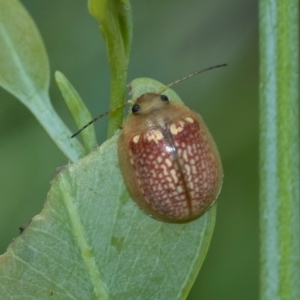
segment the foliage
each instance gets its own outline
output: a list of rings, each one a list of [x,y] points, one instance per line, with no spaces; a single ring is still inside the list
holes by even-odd
[[[52,183],[43,211],[33,219],[25,230],[9,247],[6,253],[0,257],[1,298],[16,297],[21,294],[26,298],[43,299],[53,295],[58,299],[138,299],[184,299],[193,284],[207,251],[215,221],[215,206],[199,220],[184,224],[169,224],[154,220],[142,212],[128,196],[118,167],[117,148],[118,131],[110,140],[92,152],[96,144],[95,135],[92,127],[87,130],[83,138],[84,147],[75,140],[71,140],[69,131],[54,111],[50,103],[48,94],[49,82],[49,66],[44,46],[35,25],[18,0],[0,0],[0,39],[1,43],[0,64],[0,84],[30,109],[56,144],[73,163],[91,151],[88,156],[73,164],[69,164],[59,171]],[[124,92],[131,39],[130,7],[128,2],[117,1],[89,1],[89,10],[101,23],[101,29],[107,42],[110,63],[112,68],[112,106],[124,102]],[[82,101],[72,85],[62,73],[56,73],[56,80],[64,98],[76,122],[79,126],[90,116]],[[150,85],[158,89],[162,84],[150,79],[142,79],[132,82],[133,89],[138,84],[137,90],[145,92]],[[120,118],[112,115],[109,135],[115,131]],[[116,52],[121,41],[124,45],[120,57],[116,58]],[[170,89],[173,100],[180,101],[179,97]],[[119,33],[119,38],[115,38],[115,32]]]

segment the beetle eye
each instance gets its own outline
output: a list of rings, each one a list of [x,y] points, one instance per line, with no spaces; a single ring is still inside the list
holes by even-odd
[[[165,95],[161,95],[160,97],[163,102],[168,102],[169,100],[167,96]]]
[[[132,106],[132,113],[136,113],[140,111],[140,106],[136,104]]]

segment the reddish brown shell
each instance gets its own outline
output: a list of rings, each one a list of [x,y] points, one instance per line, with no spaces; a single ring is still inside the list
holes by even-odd
[[[180,222],[192,220],[203,214],[215,201],[221,188],[223,175],[221,163],[217,149],[211,136],[201,117],[183,105],[175,102],[162,103],[160,94],[146,93],[134,102],[142,108],[139,114],[130,114],[123,125],[123,131],[119,139],[118,146],[119,162],[125,183],[131,196],[143,210],[159,220],[171,222]]]

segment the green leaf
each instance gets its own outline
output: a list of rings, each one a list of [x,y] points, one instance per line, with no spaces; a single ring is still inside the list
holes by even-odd
[[[131,8],[129,0],[88,0],[88,7],[91,14],[100,24],[100,29],[107,43],[107,49],[111,72],[111,85],[110,108],[112,109],[124,103],[125,99],[125,90],[127,74],[132,38],[132,17]],[[111,137],[123,120],[123,110],[117,110],[110,114],[109,121],[108,137]]]
[[[50,136],[67,157],[74,162],[84,155],[84,150],[78,141],[69,139],[71,134],[53,109],[48,95],[49,81],[49,66],[45,48],[39,33],[34,23],[31,18],[20,3],[16,0],[0,0],[0,86],[1,86],[20,100],[23,104],[27,106],[39,121]]]
[[[196,276],[207,250],[215,221],[215,207],[196,221],[184,224],[169,224],[152,219],[139,209],[129,197],[119,172],[117,154],[118,132],[114,137],[76,164],[67,166],[54,179],[45,207],[41,214],[35,217],[25,231],[9,246],[8,250],[0,259],[0,299],[22,296],[23,298],[44,299],[51,295],[59,299],[184,299]]]
[[[89,112],[84,103],[75,89],[65,76],[60,72],[56,70],[55,77],[56,81],[59,88],[61,92],[67,106],[79,130],[80,129],[89,122],[93,118]],[[96,148],[97,144],[96,136],[94,128],[95,126],[91,125],[82,131],[81,135],[85,149],[87,154]]]
[[[54,179],[43,212],[36,216],[25,230],[9,247],[7,252],[0,257],[0,299],[19,297],[37,299],[46,299],[52,296],[58,299],[185,299],[198,273],[207,252],[215,223],[216,204],[199,219],[183,224],[172,224],[158,221],[145,214],[130,198],[123,182],[119,169],[117,150],[118,132],[95,151],[76,163],[65,167]],[[148,89],[150,85],[155,89],[163,85],[159,82],[148,79],[137,79],[132,82],[133,93],[137,93],[142,81]],[[179,97],[170,89],[165,92],[170,98],[171,93],[179,102]]]

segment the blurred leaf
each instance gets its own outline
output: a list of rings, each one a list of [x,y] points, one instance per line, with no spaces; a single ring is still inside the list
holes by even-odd
[[[100,24],[100,29],[106,41],[108,55],[111,71],[110,108],[113,109],[125,102],[125,90],[127,74],[132,38],[132,17],[131,8],[129,0],[88,0],[88,7],[91,14]],[[123,120],[123,110],[117,110],[110,114],[109,121],[108,137],[111,137]]]
[[[11,93],[24,102],[28,101],[32,101],[32,97],[37,93],[44,90],[48,90],[49,86],[49,67],[46,52],[40,36],[31,18],[18,1],[14,0],[9,1],[5,0],[0,0],[0,36],[1,40],[0,81],[2,86]]]
[[[49,83],[49,68],[47,56],[42,40],[33,21],[18,0],[0,0],[0,85],[5,89],[11,93],[27,106],[39,121],[50,136],[58,146],[70,160],[75,161],[84,155],[84,151],[81,145],[76,141],[70,139],[70,133],[53,109],[50,102],[48,93]]]
[[[53,296],[60,299],[185,299],[196,277],[207,252],[214,226],[216,210],[215,205],[199,219],[185,224],[172,224],[154,220],[139,209],[135,203],[130,199],[123,182],[119,169],[117,151],[117,143],[119,131],[114,136],[95,151],[75,164],[65,167],[54,179],[45,207],[41,214],[35,217],[26,230],[9,247],[7,252],[0,257],[0,298],[21,296],[25,298],[41,299]],[[147,79],[137,79],[132,82],[133,91],[137,92],[136,85],[143,83],[156,89],[163,84]],[[179,100],[178,96],[170,89],[165,93]]]
[[[78,129],[80,129],[89,122],[92,118],[89,112],[84,103],[75,89],[66,77],[60,72],[56,70],[55,77],[56,81],[59,88],[61,92],[67,106],[76,124]],[[82,131],[81,135],[85,149],[87,154],[96,148],[97,144],[96,136],[93,124]]]

